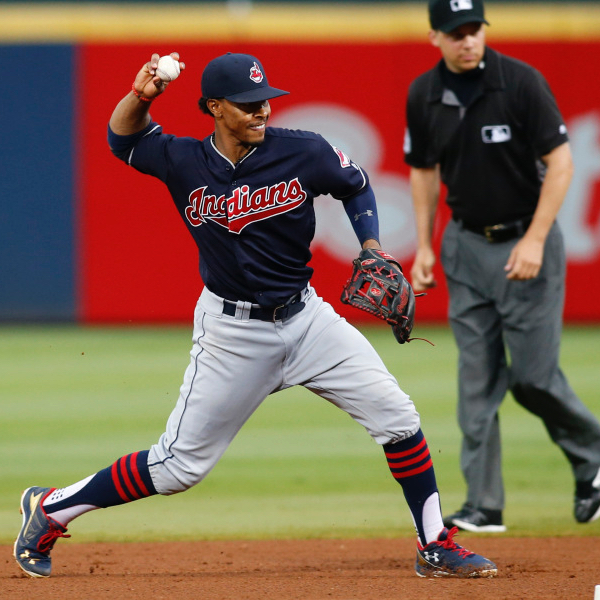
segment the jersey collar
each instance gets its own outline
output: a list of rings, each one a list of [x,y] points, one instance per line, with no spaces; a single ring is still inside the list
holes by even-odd
[[[215,153],[228,163],[234,168],[238,166],[243,162],[259,148],[257,146],[253,148],[245,155],[241,159],[234,163],[224,155],[220,152],[216,146],[214,138],[215,136],[213,132],[209,137],[210,144]]]
[[[503,89],[506,87],[499,53],[488,47],[486,49],[483,60],[485,63],[485,69],[483,77],[484,87],[485,90]],[[442,99],[445,89],[442,78],[443,59],[442,58],[432,70],[432,78],[427,100],[429,103],[438,102]]]

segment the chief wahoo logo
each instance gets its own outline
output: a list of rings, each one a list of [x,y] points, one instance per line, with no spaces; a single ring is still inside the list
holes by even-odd
[[[263,74],[257,62],[254,62],[254,63],[250,70],[250,79],[256,83],[260,83],[263,79]]]

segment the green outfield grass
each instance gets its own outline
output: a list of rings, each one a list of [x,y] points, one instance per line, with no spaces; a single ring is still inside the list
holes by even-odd
[[[177,539],[412,536],[412,523],[399,485],[391,478],[380,447],[348,416],[302,388],[294,388],[268,398],[240,433],[219,464],[203,483],[188,492],[168,498],[158,497],[88,514],[71,524],[76,541]],[[4,326],[0,328],[0,543],[11,542],[19,528],[18,499],[22,488],[32,485],[63,487],[105,467],[125,453],[148,448],[160,434],[176,398],[190,347],[191,331],[185,327],[151,328],[85,328],[62,326]],[[501,408],[507,502],[505,517],[511,535],[600,535],[600,522],[578,526],[572,519],[573,482],[568,464],[557,447],[550,442],[541,422],[519,407],[509,395]],[[403,387],[417,404],[434,461],[445,511],[457,509],[464,499],[464,486],[458,465],[459,433],[455,420],[456,350],[447,327],[417,327],[413,334],[431,339],[435,347],[419,341],[399,347],[387,327],[363,329]],[[563,368],[579,394],[596,414],[600,414],[599,381],[600,327],[567,327],[563,345]]]

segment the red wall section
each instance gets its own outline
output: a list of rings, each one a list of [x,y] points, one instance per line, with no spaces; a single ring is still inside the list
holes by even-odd
[[[140,174],[112,156],[106,142],[106,126],[115,105],[130,89],[134,76],[153,51],[164,54],[177,49],[188,68],[152,106],[151,114],[167,132],[203,138],[212,131],[210,119],[199,112],[196,102],[200,94],[200,76],[206,61],[227,51],[252,53],[261,58],[271,85],[289,90],[292,94],[272,101],[274,125],[278,112],[317,102],[348,108],[366,120],[379,141],[378,173],[404,179],[409,172],[403,163],[404,107],[407,88],[411,80],[438,60],[437,50],[425,44],[309,44],[275,45],[255,43],[181,45],[174,47],[139,45],[87,45],[80,49],[81,145],[81,318],[88,322],[189,322],[201,287],[195,247],[161,182]],[[600,43],[548,43],[491,44],[496,48],[535,65],[547,76],[567,122],[584,117],[600,121],[597,93],[590,93],[590,76],[600,69]],[[595,174],[592,164],[584,188],[589,195],[582,218],[593,234],[590,248],[570,261],[566,318],[600,320],[600,307],[590,289],[600,268],[600,173]],[[351,271],[350,260],[337,258],[321,237],[313,244],[315,275],[312,285],[348,319],[373,321],[371,317],[339,304],[340,289]],[[438,270],[439,287],[417,301],[417,319],[445,320],[447,297],[442,275]],[[578,147],[586,145],[600,149],[600,139],[578,142]],[[408,271],[412,254],[400,257]],[[347,217],[339,206],[340,228]],[[439,222],[439,232],[448,213],[444,210]]]

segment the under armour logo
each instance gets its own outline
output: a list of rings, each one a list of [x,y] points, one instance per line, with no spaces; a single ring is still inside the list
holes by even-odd
[[[358,221],[361,216],[365,215],[369,217],[372,217],[374,214],[372,210],[368,210],[362,213],[358,213],[354,215],[354,220],[357,221]]]
[[[439,562],[439,554],[436,552],[430,554],[429,552],[425,551],[424,554],[426,560],[430,561],[432,560],[436,562],[436,563]]]
[[[22,559],[25,559],[29,558],[28,563],[28,564],[35,565],[36,563],[39,559],[30,557],[30,553],[29,550],[26,550],[18,556]]]

